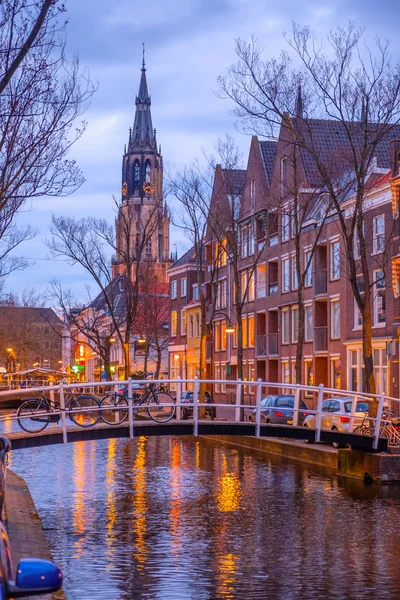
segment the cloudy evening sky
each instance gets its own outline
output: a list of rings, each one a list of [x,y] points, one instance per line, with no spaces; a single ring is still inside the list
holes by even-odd
[[[67,263],[45,260],[49,253],[43,243],[53,213],[80,217],[92,215],[113,219],[112,194],[119,193],[121,185],[121,158],[129,127],[133,125],[135,95],[139,86],[142,42],[146,43],[147,80],[152,100],[152,117],[165,162],[169,167],[185,164],[201,154],[202,147],[211,152],[215,141],[227,132],[233,134],[246,157],[249,138],[235,131],[233,117],[228,114],[231,105],[215,96],[217,78],[235,58],[234,43],[236,38],[248,39],[253,34],[265,42],[269,56],[276,55],[283,46],[281,33],[290,30],[292,21],[309,25],[318,33],[322,35],[335,26],[346,25],[349,18],[366,27],[370,36],[386,36],[391,40],[394,57],[398,60],[400,45],[396,40],[400,10],[400,0],[329,0],[274,0],[65,0],[69,16],[68,35],[68,50],[79,53],[82,64],[89,69],[92,79],[98,82],[99,88],[85,117],[89,125],[84,136],[71,152],[83,170],[87,182],[69,198],[36,200],[29,212],[25,211],[20,220],[33,224],[38,230],[37,238],[21,246],[20,253],[35,260],[35,265],[22,273],[14,273],[8,280],[6,289],[20,293],[26,287],[33,287],[42,292],[52,277],[60,277],[67,288],[71,286],[78,297],[85,298],[85,284],[91,281],[79,267],[70,267]],[[171,233],[171,250],[177,248],[180,253],[187,247],[187,242],[177,230]]]

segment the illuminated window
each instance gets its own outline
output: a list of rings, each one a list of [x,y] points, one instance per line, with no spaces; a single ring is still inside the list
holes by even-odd
[[[255,343],[255,320],[253,315],[252,315],[248,317],[248,346],[250,347],[254,347]]]
[[[176,336],[177,334],[177,311],[172,311],[171,314],[171,336]]]

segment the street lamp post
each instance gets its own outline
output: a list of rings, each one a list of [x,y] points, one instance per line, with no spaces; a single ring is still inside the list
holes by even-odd
[[[211,332],[212,328],[213,319],[218,315],[222,315],[226,319],[227,323],[225,330],[225,334],[233,334],[235,331],[234,325],[232,323],[228,315],[223,311],[216,309],[209,318],[211,325]],[[213,339],[211,339],[210,358],[210,363],[211,379],[215,378],[214,377],[214,366],[213,355],[214,357],[213,350]],[[221,367],[220,369],[220,376],[221,374]]]

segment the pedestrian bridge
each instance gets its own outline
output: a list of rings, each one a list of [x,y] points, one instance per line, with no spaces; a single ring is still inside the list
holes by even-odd
[[[327,389],[322,385],[316,387],[286,384],[271,382],[213,381],[209,380],[200,382],[196,377],[194,380],[155,381],[151,384],[174,384],[177,389],[171,393],[174,401],[172,405],[176,413],[174,418],[165,423],[158,423],[151,420],[137,419],[134,415],[135,401],[132,390],[132,379],[125,382],[89,382],[38,388],[8,392],[0,392],[0,408],[2,399],[6,394],[22,398],[25,393],[34,394],[38,397],[43,395],[47,398],[57,396],[55,410],[60,416],[60,424],[52,423],[40,433],[29,433],[18,430],[3,432],[12,442],[13,450],[80,441],[86,441],[110,438],[136,438],[142,436],[151,436],[210,435],[219,437],[226,436],[248,436],[292,439],[348,445],[357,449],[383,451],[388,448],[388,438],[380,435],[384,407],[393,402],[399,407],[399,399],[356,393],[351,391]],[[92,427],[84,428],[67,423],[68,410],[65,406],[64,391],[73,388],[76,394],[86,393],[104,385],[116,390],[115,386],[126,385],[129,411],[129,418],[123,423],[107,424],[100,421]],[[236,404],[214,404],[217,411],[219,407],[231,411],[232,419],[202,419],[200,408],[208,406],[199,402],[201,382],[209,385],[216,383],[236,385]],[[293,412],[293,425],[280,425],[262,422],[262,398],[272,392],[285,394],[292,393],[294,398]],[[324,400],[340,395],[352,400],[351,412],[344,415],[351,422],[347,433],[322,428],[322,405]],[[359,400],[370,402],[376,399],[377,409],[377,416],[370,419],[372,427],[368,436],[352,433],[353,422],[356,418],[356,407]],[[193,391],[193,418],[189,420],[180,420],[181,401],[181,392],[187,384],[191,384]],[[302,397],[306,393],[314,402],[315,408],[307,408],[307,412],[315,415],[316,427],[312,428],[299,426],[300,416],[306,409],[300,408]],[[256,387],[254,395],[255,403],[251,406],[243,404],[243,385]],[[245,422],[244,417],[244,409],[254,409],[255,422]],[[3,415],[0,420],[17,421],[15,413]],[[137,382],[147,386],[149,381]]]

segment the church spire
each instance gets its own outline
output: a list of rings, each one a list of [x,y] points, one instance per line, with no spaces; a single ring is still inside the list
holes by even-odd
[[[141,77],[138,94],[135,102],[136,106],[136,110],[133,128],[133,145],[136,142],[143,142],[147,140],[153,143],[154,137],[151,115],[151,99],[148,91],[146,75],[145,56],[145,48],[143,42],[143,55],[141,73]]]
[[[301,88],[301,83],[298,84],[298,85],[296,101],[295,109],[296,117],[303,119],[303,102]]]

